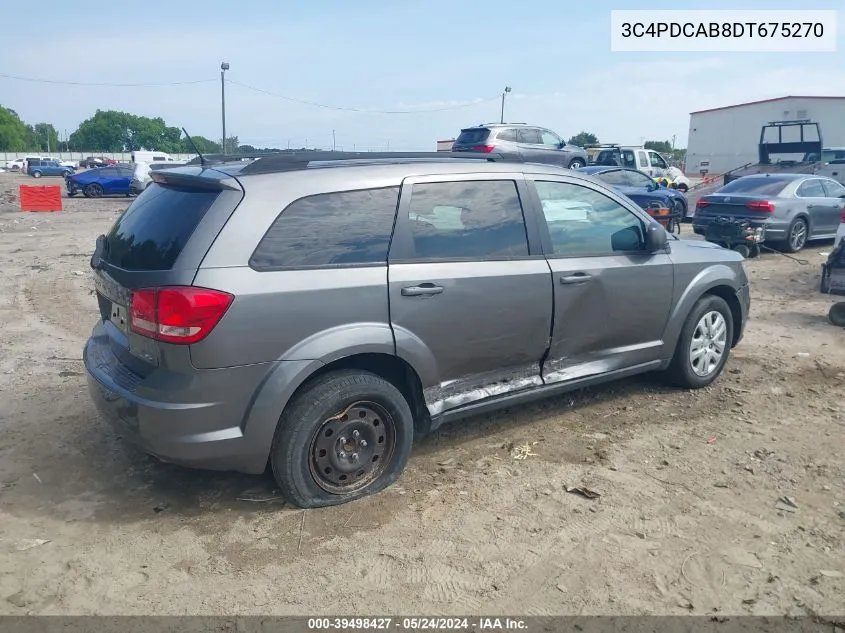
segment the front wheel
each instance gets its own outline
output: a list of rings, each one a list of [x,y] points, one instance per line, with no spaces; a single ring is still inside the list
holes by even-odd
[[[672,362],[666,372],[666,378],[676,386],[692,389],[698,389],[711,385],[721,373],[729,356],[732,342],[734,325],[731,310],[723,298],[713,295],[705,295],[695,305],[687,318],[680,335]]]
[[[31,176],[35,178],[41,178],[42,174],[40,171],[33,171],[32,173],[31,171]]]
[[[330,373],[318,378],[293,398],[282,414],[271,449],[270,462],[275,479],[285,499],[298,507],[309,508],[337,505],[381,491],[395,482],[404,469],[410,454],[414,431],[413,417],[407,401],[395,386],[377,375],[365,371],[345,370]]]
[[[585,166],[585,162],[581,159],[577,158],[572,160],[569,164],[569,168],[572,169],[579,169]]]

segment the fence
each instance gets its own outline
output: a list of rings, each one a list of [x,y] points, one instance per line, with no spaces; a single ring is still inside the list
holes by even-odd
[[[0,152],[0,167],[3,167],[7,161],[26,158],[28,156],[41,156],[53,159],[73,161],[77,162],[88,157],[103,157],[115,160],[119,162],[131,162],[131,152],[102,152],[98,151],[80,152],[55,152],[43,153],[35,151],[29,152]],[[176,161],[188,161],[194,158],[197,154],[170,154]]]

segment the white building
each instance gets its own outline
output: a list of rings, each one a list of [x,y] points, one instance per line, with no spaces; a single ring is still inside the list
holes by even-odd
[[[845,97],[786,96],[777,98],[699,111],[691,113],[686,162],[686,173],[697,174],[705,167],[710,175],[720,174],[748,163],[757,163],[761,127],[769,122],[789,120],[808,120],[818,123],[824,147],[845,147]],[[799,127],[783,129],[783,142],[799,141]],[[767,132],[766,142],[777,142],[777,130]],[[804,138],[810,141],[819,140],[815,138]],[[788,158],[801,160],[801,156]]]

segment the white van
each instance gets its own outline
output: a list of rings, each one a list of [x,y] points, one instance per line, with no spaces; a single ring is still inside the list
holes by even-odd
[[[131,162],[137,163],[177,162],[174,158],[167,153],[154,151],[136,151],[131,153]]]

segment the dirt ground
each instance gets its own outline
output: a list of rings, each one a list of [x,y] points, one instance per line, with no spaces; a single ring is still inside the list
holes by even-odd
[[[17,185],[28,181],[22,175],[0,174],[0,486],[0,614],[540,614],[845,614],[845,399],[845,349],[842,331],[825,320],[830,300],[817,293],[819,267],[831,243],[814,244],[800,254],[808,266],[771,253],[746,263],[752,280],[752,316],[746,336],[715,386],[696,392],[671,390],[648,376],[449,426],[417,444],[407,471],[396,486],[374,497],[337,508],[303,512],[280,504],[269,477],[198,472],[161,464],[125,445],[95,414],[85,387],[80,350],[97,316],[88,260],[95,239],[127,204],[127,199],[65,199],[62,213],[21,213],[17,206]],[[602,495],[591,501],[566,490],[582,485]],[[798,508],[776,504],[789,496]]]

